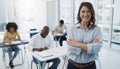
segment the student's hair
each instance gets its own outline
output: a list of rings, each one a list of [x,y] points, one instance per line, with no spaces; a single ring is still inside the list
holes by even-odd
[[[18,28],[17,24],[14,22],[8,22],[7,26],[6,24],[6,29],[9,33],[11,27],[13,27],[15,31],[16,32]]]
[[[64,20],[60,20],[59,22],[60,24],[64,24]]]
[[[93,5],[89,2],[82,2],[79,8],[77,16],[78,23],[79,23],[83,20],[80,18],[80,13],[81,9],[84,5],[86,7],[90,10],[91,15],[92,15],[88,25],[88,28],[90,25],[93,29],[96,25],[95,24],[95,13],[93,7]]]
[[[49,27],[47,26],[42,27],[46,29],[49,31]]]

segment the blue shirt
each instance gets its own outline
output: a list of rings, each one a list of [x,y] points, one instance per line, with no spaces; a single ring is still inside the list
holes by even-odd
[[[95,61],[98,57],[98,53],[100,50],[102,46],[102,36],[100,27],[97,26],[93,29],[90,27],[87,28],[87,30],[84,30],[80,24],[81,23],[77,23],[77,24],[71,26],[68,32],[68,39],[72,39],[81,43],[85,43],[87,46],[87,52],[82,52],[82,49],[80,48],[68,45],[68,58],[73,60],[74,61],[78,63],[87,63],[93,61]],[[94,38],[98,38],[99,40],[99,42],[97,43],[91,43]]]

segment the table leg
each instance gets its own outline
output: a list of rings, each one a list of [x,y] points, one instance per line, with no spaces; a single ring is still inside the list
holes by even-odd
[[[63,59],[64,61],[62,69],[64,69],[64,65],[66,68],[65,69],[67,68],[68,59],[67,56],[63,56]]]
[[[5,69],[7,69],[6,66],[6,58],[4,49],[2,47],[3,56],[3,60]]]
[[[26,55],[27,65],[28,63],[28,68],[26,69],[29,69],[29,63],[27,54],[25,44],[23,44],[24,46],[24,60],[23,65],[25,62],[25,57]]]

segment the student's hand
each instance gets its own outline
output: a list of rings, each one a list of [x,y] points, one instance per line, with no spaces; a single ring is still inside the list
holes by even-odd
[[[14,41],[20,41],[20,39],[14,39]]]
[[[8,43],[11,44],[11,40],[5,40],[4,43]]]
[[[43,50],[47,50],[49,48],[46,47],[44,48],[41,49]]]
[[[52,31],[53,36],[55,34],[59,34],[55,31]]]
[[[34,48],[32,49],[34,53],[34,51],[42,51],[44,49],[42,48]]]
[[[53,36],[55,32],[56,31],[52,31]]]

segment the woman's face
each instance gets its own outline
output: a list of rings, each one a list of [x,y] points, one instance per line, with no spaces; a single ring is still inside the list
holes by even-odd
[[[83,22],[89,22],[91,18],[92,15],[91,14],[90,10],[85,6],[83,6],[80,11],[80,17]]]
[[[12,27],[10,27],[9,31],[11,32],[15,32],[15,29]]]

